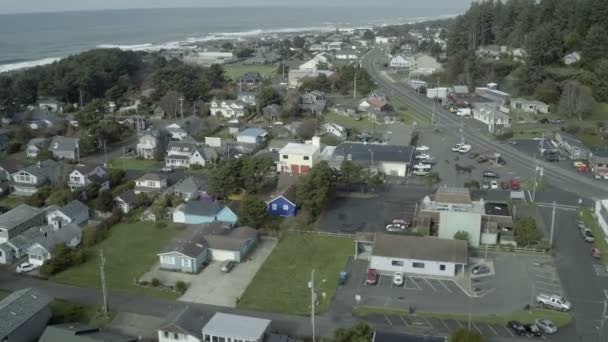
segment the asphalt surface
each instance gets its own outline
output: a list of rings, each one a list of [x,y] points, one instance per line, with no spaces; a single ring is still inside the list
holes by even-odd
[[[511,169],[521,176],[530,179],[534,177],[535,158],[523,153],[507,143],[502,143],[497,141],[487,133],[487,127],[470,119],[464,127],[464,135],[467,142],[475,148],[483,147],[484,150],[491,149],[501,154],[507,161]],[[423,96],[418,96],[411,87],[405,84],[394,83],[382,76],[379,62],[383,57],[383,53],[374,50],[363,57],[361,64],[370,74],[377,83],[380,89],[384,90],[389,96],[396,97],[407,103],[409,107],[430,118],[433,111],[433,104],[431,100]],[[605,197],[608,192],[608,183],[582,177],[574,171],[554,164],[538,161],[544,168],[545,178],[547,182],[561,189],[586,197],[599,199]],[[436,112],[436,120],[438,128],[447,136],[460,138],[461,120],[438,105]]]

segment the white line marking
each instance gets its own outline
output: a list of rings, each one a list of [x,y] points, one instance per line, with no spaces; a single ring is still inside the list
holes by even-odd
[[[427,279],[423,278],[422,279],[435,291],[433,292],[437,292],[437,290]]]
[[[510,331],[511,330],[505,327],[503,328],[508,332],[511,337],[512,337],[516,336]]]
[[[448,331],[452,331],[451,330],[447,324],[446,324],[444,320],[440,319],[439,321],[443,323],[444,327],[445,326]]]
[[[460,327],[460,328],[464,328],[464,326],[459,322],[461,321],[455,320]]]
[[[390,320],[387,315],[383,315],[386,320],[390,326],[393,326],[392,322]]]
[[[491,325],[487,324],[487,326],[497,337],[499,334],[497,332]]]
[[[435,329],[433,325],[432,325],[428,319],[424,318],[424,319],[429,327],[432,329]]]
[[[416,287],[420,290],[422,290],[421,286],[415,281],[413,277],[409,277]]]
[[[403,316],[398,316],[407,328],[408,326],[409,328],[409,325],[405,319],[404,320]]]
[[[471,322],[474,328],[477,329],[480,334],[483,335],[482,331],[476,326],[474,322]]]
[[[443,281],[439,280],[439,283],[450,293],[452,293],[452,290],[446,285],[445,284]]]

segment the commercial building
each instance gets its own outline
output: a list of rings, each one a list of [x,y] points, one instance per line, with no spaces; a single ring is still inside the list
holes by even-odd
[[[295,175],[308,173],[313,166],[320,160],[320,137],[313,137],[311,144],[305,143],[289,143],[279,150],[279,161],[277,165],[277,172],[286,173]]]
[[[368,144],[356,142],[344,142],[336,147],[328,160],[330,166],[336,169],[340,168],[343,161],[348,160],[364,168],[371,170],[372,172],[384,174],[390,176],[405,177],[409,171],[414,159],[414,155],[415,149],[411,146],[388,145],[376,144]]]

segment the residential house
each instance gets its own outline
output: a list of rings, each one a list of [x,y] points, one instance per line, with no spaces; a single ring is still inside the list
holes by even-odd
[[[254,87],[258,85],[262,80],[262,77],[260,73],[256,72],[246,72],[240,76],[236,82],[239,86],[244,87]]]
[[[251,106],[255,106],[256,104],[256,92],[240,91],[237,95],[237,100],[243,103]]]
[[[29,196],[37,192],[41,187],[48,186],[58,186],[63,178],[63,165],[60,163],[53,160],[46,160],[44,161],[40,161],[35,164],[31,165],[16,172],[11,175],[11,180],[10,184],[12,193],[21,196]]]
[[[26,152],[26,157],[29,158],[37,158],[41,151],[45,151],[49,148],[50,139],[46,138],[32,138],[27,144],[25,152]]]
[[[90,326],[80,323],[76,323],[69,323],[47,326],[39,341],[40,342],[123,342],[136,342],[140,340],[136,337],[132,337],[110,331],[103,330],[99,328]]]
[[[225,118],[234,119],[239,118],[245,116],[245,104],[239,101],[221,100],[217,100],[215,99],[211,101],[210,111],[212,116],[221,116]]]
[[[177,168],[189,168],[194,165],[204,166],[217,160],[218,156],[216,152],[213,148],[200,145],[194,141],[170,141],[167,150],[167,155],[165,159],[166,166]]]
[[[293,177],[283,175],[279,179],[277,187],[278,191],[272,195],[270,200],[267,203],[268,212],[271,216],[290,217],[295,216],[298,208],[295,197],[296,189],[295,178]]]
[[[56,136],[52,138],[48,149],[54,157],[60,159],[79,160],[80,156],[79,139],[75,138],[71,138],[60,136]]]
[[[247,128],[237,134],[237,142],[247,144],[262,144],[266,141],[268,134],[266,130],[258,128]]]
[[[302,110],[317,114],[322,113],[326,106],[327,102],[325,99],[325,93],[320,91],[315,90],[308,93],[300,96],[300,106]]]
[[[158,342],[174,342],[178,341],[182,342],[202,342],[202,328],[208,321],[211,316],[195,309],[189,306],[187,306],[179,310],[170,313],[158,329]]]
[[[277,172],[295,175],[309,173],[311,168],[321,159],[320,156],[321,149],[319,137],[313,137],[312,143],[308,144],[296,143],[289,143],[279,151],[280,159],[277,168]]]
[[[171,141],[181,141],[188,137],[188,133],[183,129],[182,129],[180,125],[179,125],[175,123],[169,125],[165,128],[169,135]]]
[[[347,135],[347,131],[345,127],[342,126],[335,123],[326,123],[321,126],[321,131],[326,134],[330,134],[341,139],[346,139]]]
[[[266,119],[270,121],[278,121],[281,117],[282,110],[280,105],[274,104],[270,104],[262,109],[263,114]]]
[[[42,334],[52,316],[50,305],[54,299],[38,289],[32,288],[25,288],[12,293],[0,301],[0,341],[4,341],[8,342],[15,341],[36,341]]]
[[[207,179],[201,176],[189,176],[191,177],[184,178],[173,187],[173,193],[180,197],[182,199],[187,202],[192,200],[205,199],[205,198],[210,199],[207,190]]]
[[[147,126],[146,119],[146,117],[142,115],[132,115],[125,118],[119,119],[117,122],[122,125],[133,131],[137,131],[138,132],[146,130]]]
[[[288,75],[288,86],[291,88],[296,88],[300,86],[305,79],[310,78],[316,78],[321,75],[325,75],[329,78],[335,74],[334,72],[329,70],[324,70],[312,69],[295,69],[289,70]]]
[[[389,66],[392,68],[410,68],[411,64],[410,60],[406,59],[403,57],[399,55],[398,55],[390,59]]]
[[[129,190],[127,191],[122,193],[114,198],[114,203],[115,207],[121,210],[124,214],[128,214],[134,207],[135,192],[133,190]]]
[[[25,204],[23,204],[1,215],[0,216],[0,243],[6,242],[27,230],[35,226],[43,225],[45,217],[45,212],[44,210],[32,207]]]
[[[135,181],[135,186],[134,190],[135,194],[144,193],[158,194],[163,191],[167,188],[167,179],[165,176],[153,173],[147,173]]]
[[[369,267],[375,269],[381,274],[391,275],[396,272],[401,272],[407,274],[421,274],[429,276],[436,276],[453,277],[464,272],[464,268],[468,263],[468,248],[467,241],[442,239],[431,237],[421,237],[379,233],[375,235]]]
[[[498,128],[510,127],[511,120],[509,115],[502,112],[493,106],[485,106],[477,105],[473,110],[473,118],[487,125],[489,133],[495,133]]]
[[[578,52],[573,52],[563,57],[563,63],[566,65],[571,65],[576,63],[580,61],[581,59],[581,54]]]
[[[326,69],[331,69],[332,65],[330,62],[330,57],[327,53],[323,52],[324,53],[319,53],[315,55],[312,59],[304,63],[298,67],[299,70],[318,71]]]
[[[589,155],[589,160],[592,170],[597,178],[602,177],[608,180],[608,149],[604,148],[596,148],[592,149]]]
[[[501,55],[507,53],[507,49],[506,46],[488,45],[484,46],[480,46],[477,51],[477,56],[482,57],[490,58],[491,59],[496,60],[500,59]]]
[[[42,96],[38,98],[38,108],[42,110],[45,110],[53,112],[62,112],[63,110],[63,104],[57,97],[47,96]]]
[[[395,39],[390,37],[376,36],[374,40],[375,43],[378,44],[388,44],[392,42]]]
[[[176,271],[184,273],[199,273],[211,259],[210,251],[207,246],[207,242],[202,235],[194,235],[187,238],[179,237],[170,241],[168,245],[158,254],[160,268],[166,270]]]
[[[81,226],[87,223],[90,217],[90,212],[89,207],[77,200],[74,200],[62,207],[54,210],[49,211],[46,216],[46,219],[49,225],[52,225],[55,229],[59,229],[64,226],[71,224],[78,226]]]
[[[92,184],[97,184],[99,187],[99,192],[108,191],[110,187],[109,175],[106,169],[99,165],[90,164],[86,165],[77,165],[74,169],[68,176],[68,185],[72,191],[83,189]]]
[[[415,147],[409,146],[370,144],[355,142],[344,142],[336,146],[328,161],[331,166],[336,169],[340,169],[342,162],[346,160],[351,161],[356,164],[375,173],[380,173],[389,176],[405,177],[407,175],[415,161]]]
[[[230,223],[231,224],[236,224],[238,217],[229,206],[222,206],[218,201],[204,200],[191,200],[177,207],[172,216],[175,223],[196,224],[208,223],[217,221]]]
[[[357,50],[351,50],[353,49],[349,50],[340,50],[335,52],[335,57],[337,60],[354,61],[358,60],[359,58],[359,54]]]
[[[575,136],[571,134],[564,132],[559,131],[555,133],[554,140],[559,147],[563,149],[571,160],[588,160],[591,151],[585,145],[582,141]]]
[[[203,341],[236,341],[263,342],[270,329],[270,320],[258,318],[236,315],[220,313],[215,313],[209,322],[202,328]]]
[[[453,87],[453,92],[454,96],[459,97],[467,97],[470,93],[468,86],[464,85],[456,85],[454,86]]]
[[[162,156],[165,152],[166,142],[167,138],[163,132],[156,130],[149,130],[144,132],[139,136],[137,145],[136,146],[137,155],[145,159],[153,159],[158,156]]]
[[[516,98],[511,101],[510,105],[512,109],[522,111],[527,113],[540,114],[544,114],[549,113],[549,105],[541,101],[533,100],[529,100],[522,98]]]
[[[68,224],[58,228],[54,226],[49,226],[43,227],[39,230],[35,228],[37,236],[30,240],[31,244],[27,250],[28,262],[33,265],[38,266],[42,266],[44,262],[51,259],[54,247],[61,244],[64,244],[69,247],[74,248],[80,244],[82,236],[82,229],[78,226],[74,224]]]
[[[357,108],[356,106],[344,105],[336,105],[331,108],[335,113],[345,116],[351,117],[355,116],[357,112]]]
[[[5,159],[0,161],[0,182],[11,181],[11,175],[27,165],[23,162],[17,160]]]

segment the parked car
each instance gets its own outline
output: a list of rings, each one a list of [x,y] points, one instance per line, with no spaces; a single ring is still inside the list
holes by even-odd
[[[465,154],[471,151],[472,148],[471,145],[465,144],[466,145],[462,145],[458,150],[459,153]]]
[[[518,178],[514,178],[512,179],[511,180],[511,189],[516,191],[520,190],[520,179]]]
[[[482,189],[485,190],[489,189],[490,187],[490,183],[487,181],[483,181],[481,185]]]
[[[426,153],[422,153],[417,155],[414,157],[418,160],[430,159],[432,157],[428,154]]]
[[[34,270],[39,267],[34,265],[27,262],[25,262],[17,266],[17,270],[16,268],[17,273],[26,273]]]
[[[347,281],[348,277],[348,273],[343,271],[339,273],[339,285],[345,285]]]
[[[162,168],[161,167],[160,172],[165,173],[171,173],[173,172],[173,168],[170,166],[166,166]]]
[[[542,331],[534,324],[525,324],[524,327],[526,331],[526,335],[530,337],[541,337],[542,335]]]
[[[414,165],[413,168],[415,170],[430,170],[432,167],[432,165],[422,163],[418,162],[420,163]]]
[[[428,146],[424,145],[416,147],[416,151],[425,152],[423,151],[428,151],[431,149]]]
[[[571,303],[561,296],[557,295],[540,294],[536,298],[536,303],[541,307],[567,312],[571,309]]]
[[[493,171],[491,171],[487,170],[482,173],[482,176],[486,178],[500,178],[497,172]]]
[[[507,323],[507,327],[512,330],[515,334],[521,336],[525,336],[526,334],[526,330],[524,326],[521,322],[517,321],[510,321]]]
[[[486,274],[490,273],[490,268],[486,265],[481,264],[479,265],[475,265],[475,266],[471,268],[471,273],[474,275],[479,275]]]
[[[430,173],[429,172],[429,171],[424,170],[420,169],[414,169],[416,170],[412,171],[412,174],[416,176],[425,176]]]
[[[406,227],[410,227],[411,225],[412,224],[408,221],[403,219],[393,219],[391,223],[395,224],[399,224],[404,226]]]
[[[370,285],[374,285],[377,284],[378,280],[378,274],[376,269],[368,269],[366,283]]]
[[[460,149],[460,148],[464,146],[466,144],[459,143],[452,147],[452,151],[454,152],[458,152]]]
[[[588,228],[582,228],[581,231],[582,236],[585,242],[589,242],[590,243],[594,242],[594,237],[592,231]]]
[[[490,182],[490,186],[492,190],[497,190],[498,188],[498,182],[495,180],[493,180]]]
[[[547,319],[538,319],[535,321],[535,325],[546,334],[552,334],[556,333],[558,329],[556,325],[551,321]]]
[[[221,267],[220,265],[220,270],[225,273],[229,273],[234,267],[236,264],[236,262],[227,260],[227,261],[222,262]]]
[[[600,259],[601,257],[601,253],[599,249],[595,247],[591,248],[591,253],[592,257],[596,259]]]
[[[393,277],[393,285],[398,286],[402,286],[404,283],[404,277],[403,273],[399,272],[396,272]]]
[[[405,225],[390,223],[392,224],[389,224],[385,227],[386,231],[391,232],[401,232],[405,231],[406,227]]]

